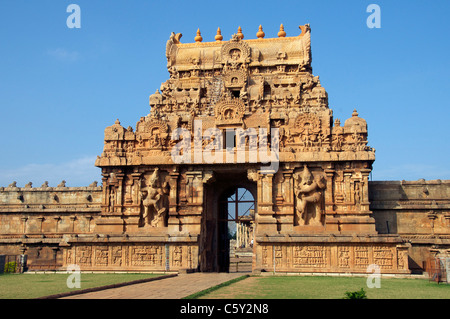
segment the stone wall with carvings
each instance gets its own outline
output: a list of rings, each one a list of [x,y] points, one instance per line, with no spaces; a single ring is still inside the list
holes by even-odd
[[[45,183],[37,189],[30,183],[21,188],[13,184],[0,190],[0,251],[27,253],[35,266],[53,263],[53,268],[75,263],[86,269],[156,270],[188,268],[209,271],[224,269],[222,252],[227,250],[227,230],[222,226],[227,217],[226,207],[221,204],[230,187],[242,186],[252,193],[255,203],[253,270],[360,272],[367,264],[376,263],[386,273],[404,273],[408,271],[407,250],[415,259],[415,244],[423,244],[422,248],[448,241],[448,182],[411,182],[371,184],[369,178],[376,152],[369,144],[367,122],[352,107],[345,122],[335,118],[328,104],[328,93],[312,70],[310,25],[299,26],[300,34],[287,37],[281,25],[277,38],[267,38],[260,27],[255,39],[245,39],[241,29],[228,40],[224,40],[219,30],[213,42],[204,42],[199,29],[193,43],[181,43],[181,34],[171,33],[165,48],[169,77],[149,98],[150,112],[138,120],[135,127],[123,127],[118,119],[104,130],[104,147],[94,164],[101,169],[102,187],[66,188],[64,182],[54,188]],[[412,241],[412,249],[405,240]]]
[[[182,269],[196,269],[198,265],[198,250],[196,244],[184,243],[171,244],[165,243],[131,242],[112,243],[85,242],[84,244],[74,243],[69,248],[64,250],[63,257],[64,265],[78,264],[83,270],[96,270],[100,269],[138,271],[176,271]]]
[[[101,194],[102,187],[95,185],[87,187],[51,187],[47,186],[35,187],[30,186],[26,187],[0,187],[0,234],[36,234],[91,233],[95,224],[95,219],[100,212]]]
[[[100,205],[102,201],[102,187],[96,186],[74,188],[70,187],[4,187],[0,188],[0,237],[2,253],[11,254],[28,253],[31,266],[34,260],[40,260],[44,267],[58,255],[57,260],[58,265],[68,262],[70,257],[59,256],[64,250],[65,239],[94,233],[100,214]],[[431,181],[388,181],[369,182],[369,201],[377,232],[381,234],[399,235],[412,245],[408,250],[409,266],[414,270],[420,270],[430,256],[430,249],[449,249],[450,245],[450,182],[437,180]],[[284,176],[273,192],[277,219],[282,223],[281,230],[289,229],[286,233],[292,233],[295,217],[292,191],[296,189],[289,186],[293,181],[292,172],[279,171],[278,176]],[[348,247],[327,243],[328,251],[342,257],[331,268],[330,260],[325,269],[340,269],[353,258],[355,266],[362,265],[358,258],[365,250],[355,245]],[[263,268],[272,269],[273,263],[266,260],[273,260],[273,251],[280,256],[288,256],[312,249],[289,243],[283,243],[277,246],[266,244],[261,252]],[[91,236],[89,240],[106,251],[108,266],[129,265],[137,269],[131,262],[127,264],[113,260],[121,260],[122,246],[108,242],[102,246],[97,243],[104,237]],[[294,257],[286,259],[292,261],[292,268],[309,269],[323,268],[294,262]],[[91,264],[92,269],[103,264],[99,262]],[[281,272],[286,266],[276,268]],[[302,173],[305,170],[299,167],[298,172]],[[198,249],[195,243],[190,249]],[[327,241],[334,240],[330,237],[325,237]],[[193,261],[199,258],[190,256]],[[287,252],[283,255],[282,248]],[[279,177],[273,177],[277,182]],[[125,245],[129,251],[130,245]],[[75,246],[68,250],[73,251]],[[40,266],[38,261],[35,266]]]
[[[425,180],[415,181],[375,181],[369,183],[369,191],[370,207],[375,218],[377,231],[382,234],[398,234],[412,245],[409,252],[411,268],[416,271],[424,270],[427,259],[435,254],[429,250],[446,250],[450,253],[450,180]]]
[[[346,242],[336,243],[326,239],[322,242],[316,242],[312,241],[308,244],[302,243],[282,242],[275,244],[261,244],[259,248],[261,259],[261,270],[269,272],[326,272],[335,273],[340,272],[367,273],[369,266],[374,264],[379,266],[381,272],[386,273],[409,273],[408,262],[407,248],[402,245],[398,245],[388,242],[384,244],[367,242],[365,243],[350,243]]]
[[[102,187],[95,182],[86,187],[66,187],[64,181],[54,187],[49,186],[47,182],[38,187],[34,187],[31,182],[23,187],[18,187],[15,182],[6,187],[0,187],[0,253],[9,255],[28,254],[28,263],[31,269],[54,269],[63,265],[62,256],[63,247],[60,246],[64,236],[77,234],[91,234],[94,230],[96,221],[101,211]]]

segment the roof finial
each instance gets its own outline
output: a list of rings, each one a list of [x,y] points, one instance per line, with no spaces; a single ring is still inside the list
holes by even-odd
[[[278,33],[278,37],[286,37],[286,32],[284,31],[284,27],[282,23],[280,26],[280,29]]]
[[[258,32],[256,34],[257,37],[260,38],[264,38],[265,34],[263,31],[262,27],[260,24]]]
[[[244,39],[244,35],[243,35],[241,27],[239,25],[237,35],[242,41]]]
[[[217,41],[221,41],[223,40],[223,36],[221,35],[221,31],[220,26],[217,30],[217,35],[216,33],[215,40]]]
[[[200,29],[198,29],[197,32],[197,34],[194,40],[197,42],[202,42],[203,39],[200,32]]]

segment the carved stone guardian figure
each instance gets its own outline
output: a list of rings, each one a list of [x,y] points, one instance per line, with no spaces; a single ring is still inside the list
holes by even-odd
[[[294,190],[296,202],[296,215],[294,218],[294,225],[321,225],[323,224],[321,220],[322,214],[323,191],[326,187],[326,182],[323,176],[316,178],[313,176],[305,164],[302,172],[294,174],[295,185]]]
[[[141,213],[141,218],[143,225],[149,224],[153,227],[165,227],[165,218],[168,210],[167,203],[167,190],[168,186],[167,181],[161,188],[159,178],[159,170],[160,169],[156,168],[151,177],[149,182],[147,186],[140,194],[141,202],[143,206],[143,210]]]

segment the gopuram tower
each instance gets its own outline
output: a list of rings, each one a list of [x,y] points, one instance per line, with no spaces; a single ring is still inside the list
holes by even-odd
[[[367,122],[354,110],[349,108],[349,118],[343,122],[334,118],[328,103],[328,96],[318,77],[313,75],[311,61],[311,30],[309,24],[300,26],[300,35],[287,36],[282,24],[277,38],[266,38],[261,25],[254,39],[245,39],[241,29],[228,40],[224,40],[219,28],[214,41],[204,42],[199,29],[193,43],[181,43],[181,34],[172,33],[165,47],[169,77],[150,97],[150,113],[140,118],[135,128],[121,126],[120,121],[105,129],[104,150],[94,164],[102,169],[103,191],[100,216],[95,221],[95,233],[69,239],[64,254],[64,264],[75,263],[86,269],[229,271],[230,243],[228,225],[230,221],[240,223],[240,213],[229,210],[227,199],[239,188],[246,189],[253,199],[250,234],[245,227],[246,236],[251,236],[252,270],[256,272],[366,272],[370,264],[378,265],[382,273],[408,273],[407,247],[397,234],[378,234],[369,204],[369,177],[376,153],[368,144]]]

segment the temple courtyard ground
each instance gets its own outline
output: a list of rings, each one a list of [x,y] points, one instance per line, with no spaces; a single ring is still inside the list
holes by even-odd
[[[213,291],[198,298],[219,299],[341,299],[346,297],[346,292],[352,292],[364,290],[368,299],[450,299],[450,285],[440,283],[439,285],[426,279],[380,278],[380,288],[367,288],[367,277],[303,276],[251,276],[246,279]]]
[[[419,279],[393,278],[381,277],[379,288],[367,288],[367,277],[321,276],[253,276],[240,273],[198,273],[174,275],[155,280],[155,278],[165,274],[133,274],[119,273],[101,274],[81,273],[81,289],[130,282],[134,284],[69,296],[60,295],[61,298],[82,299],[172,299],[191,298],[214,299],[340,299],[345,298],[346,292],[359,291],[363,288],[368,299],[450,299],[450,285],[444,283],[438,284],[423,277]],[[74,290],[67,287],[68,274],[17,274],[0,275],[0,299],[28,299],[66,293]]]

